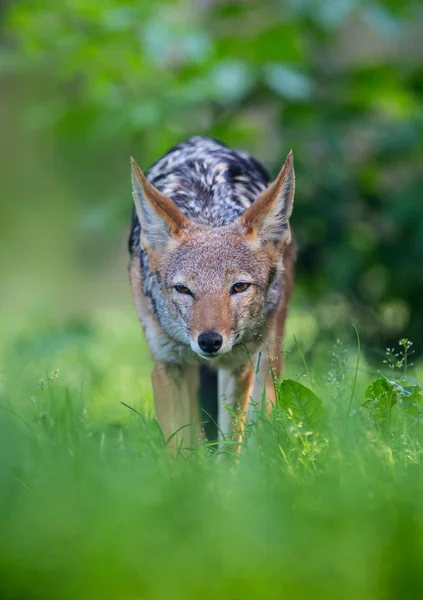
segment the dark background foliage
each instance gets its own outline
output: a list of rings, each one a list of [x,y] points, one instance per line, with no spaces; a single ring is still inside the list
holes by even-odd
[[[414,341],[416,349],[422,353],[423,215],[420,205],[423,182],[423,10],[420,2],[340,0],[230,1],[221,0],[179,1],[64,0],[50,5],[40,0],[30,0],[3,5],[2,23],[0,144],[3,212],[0,228],[0,263],[3,279],[2,307],[47,310],[83,306],[89,297],[94,304],[121,301],[120,289],[126,286],[124,240],[131,210],[127,159],[132,153],[144,168],[175,143],[195,133],[215,136],[228,144],[251,151],[276,174],[289,148],[294,150],[298,182],[293,222],[298,244],[296,305],[314,316],[322,334],[350,330],[355,321],[368,348],[384,348],[405,335]]]

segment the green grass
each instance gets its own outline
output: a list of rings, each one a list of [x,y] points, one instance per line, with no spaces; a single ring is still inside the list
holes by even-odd
[[[279,401],[270,421],[257,416],[258,423],[251,425],[238,469],[234,467],[229,453],[211,456],[204,447],[175,462],[170,460],[153,415],[149,373],[151,364],[135,318],[116,312],[104,312],[87,319],[61,323],[40,319],[33,324],[2,323],[0,407],[0,599],[69,599],[244,599],[319,598],[326,599],[421,598],[423,583],[421,560],[423,549],[422,396],[414,370],[400,357],[390,357],[393,369],[381,362],[381,372],[372,371],[361,355],[358,365],[353,328],[350,349],[337,342],[316,354],[307,352],[307,339],[289,334],[286,379],[281,385]],[[141,416],[123,406],[122,402],[134,408]]]

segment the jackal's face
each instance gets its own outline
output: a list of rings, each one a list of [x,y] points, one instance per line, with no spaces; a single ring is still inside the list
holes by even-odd
[[[193,352],[204,358],[214,358],[231,351],[234,345],[253,340],[266,317],[278,305],[280,292],[278,284],[283,267],[283,249],[290,240],[289,218],[291,213],[294,193],[294,173],[291,154],[289,155],[277,179],[232,225],[218,228],[208,228],[190,221],[171,200],[156,189],[144,176],[137,165],[133,163],[134,200],[142,228],[141,245],[148,253],[150,266],[159,281],[167,312],[165,317],[167,333],[176,339],[190,346]]]

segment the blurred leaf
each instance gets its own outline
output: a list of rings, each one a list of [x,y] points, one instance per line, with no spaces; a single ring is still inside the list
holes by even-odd
[[[397,390],[393,383],[384,377],[381,377],[370,384],[366,390],[365,395],[367,401],[362,405],[372,410],[373,414],[378,418],[383,419],[387,418],[392,408],[398,401],[398,397]]]
[[[313,85],[311,79],[298,70],[288,66],[279,64],[268,64],[265,68],[265,81],[272,89],[285,98],[292,100],[305,100],[311,97],[313,90]]]
[[[218,99],[225,103],[235,102],[241,100],[251,88],[254,82],[254,70],[248,67],[248,65],[240,61],[233,61],[227,60],[225,61],[220,61],[210,74],[211,93]]]
[[[381,377],[370,384],[365,392],[366,402],[362,405],[371,411],[374,416],[383,423],[389,419],[392,409],[397,405],[403,409],[409,415],[416,418],[422,415],[423,409],[423,393],[421,387],[416,385],[404,387],[397,382]]]
[[[326,419],[326,411],[323,406],[321,400],[308,388],[299,382],[289,379],[284,379],[281,383],[279,389],[279,404],[284,411],[298,424],[302,425],[306,431],[312,431],[319,428],[323,424]]]

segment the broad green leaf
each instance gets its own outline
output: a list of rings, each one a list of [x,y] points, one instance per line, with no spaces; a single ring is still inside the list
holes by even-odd
[[[365,395],[366,400],[363,404],[364,407],[370,409],[376,418],[383,421],[387,419],[393,406],[398,402],[397,392],[391,382],[384,377],[381,377],[371,383],[366,390]]]
[[[280,385],[279,392],[279,403],[282,409],[287,412],[292,419],[297,423],[301,423],[306,429],[313,430],[322,425],[326,417],[326,411],[323,406],[321,400],[308,388],[299,382],[289,379],[284,379]]]
[[[397,395],[395,387],[391,381],[384,377],[382,377],[377,379],[370,384],[366,390],[365,394],[365,398],[369,400],[377,403],[381,406],[390,407],[397,402]],[[364,403],[367,404],[368,402]]]
[[[363,406],[370,409],[377,418],[382,420],[388,417],[393,407],[397,405],[407,412],[410,416],[417,417],[421,415],[423,410],[423,391],[418,385],[405,387],[394,381],[381,377],[370,384],[365,393],[366,401]]]
[[[416,418],[420,418],[423,414],[423,392],[419,385],[402,387],[397,384],[397,385],[401,390],[400,396],[401,396],[399,403],[406,412],[412,417]]]

